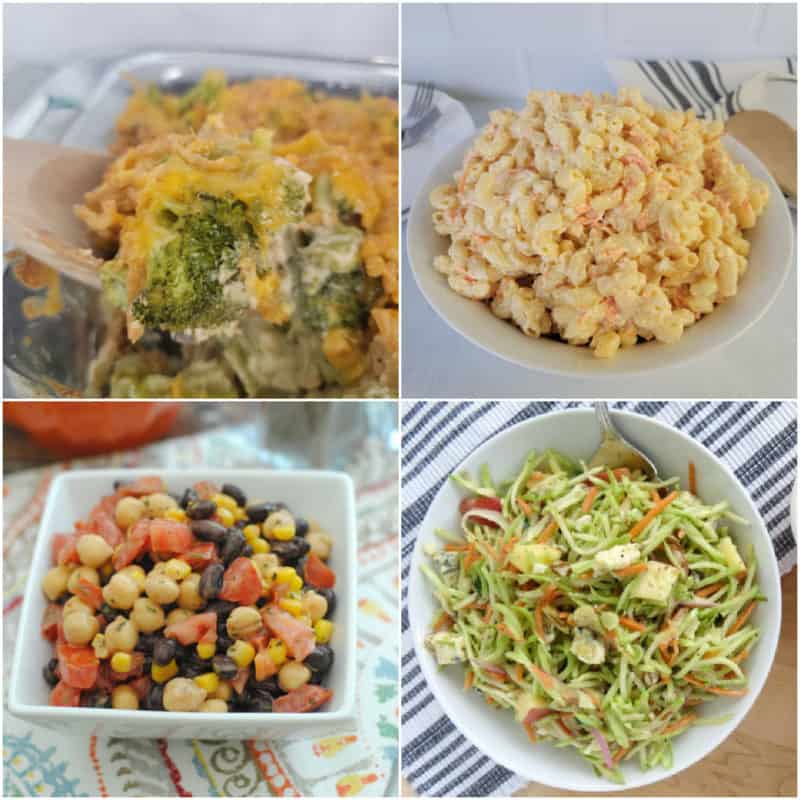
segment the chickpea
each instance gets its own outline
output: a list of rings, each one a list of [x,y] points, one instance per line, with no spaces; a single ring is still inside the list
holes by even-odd
[[[78,539],[76,545],[78,555],[82,564],[90,567],[99,568],[110,558],[113,553],[113,549],[105,540],[102,536],[95,534],[83,534]]]
[[[145,592],[150,599],[161,605],[167,605],[176,601],[180,593],[180,588],[177,582],[162,572],[154,570],[147,575],[144,585]]]
[[[163,694],[163,707],[169,711],[197,711],[206,699],[207,691],[192,680],[185,678],[173,678],[166,683]]]
[[[73,645],[85,645],[89,643],[99,631],[99,624],[97,619],[93,615],[80,613],[73,613],[63,619],[63,627],[64,635],[68,642]]]
[[[165,623],[165,615],[163,609],[158,605],[148,598],[140,597],[135,602],[130,617],[131,621],[135,624],[139,631],[146,633],[152,633],[164,627]]]
[[[262,628],[262,619],[258,609],[251,607],[241,606],[234,609],[230,614],[226,622],[226,626],[228,634],[232,639],[237,639],[246,640],[257,634]]]
[[[111,699],[113,708],[135,710],[139,708],[139,698],[135,691],[127,684],[118,684],[112,691]]]
[[[193,616],[193,612],[182,608],[175,608],[166,615],[166,624],[167,626],[179,623]]]
[[[103,596],[106,602],[114,608],[125,610],[131,609],[133,605],[140,593],[140,588],[134,579],[129,575],[119,573],[115,573],[103,589]]]
[[[119,571],[119,574],[123,574],[132,578],[140,588],[140,590],[144,590],[144,586],[146,578],[146,574],[143,568],[137,564],[132,564]]]
[[[123,497],[117,504],[115,510],[115,519],[117,523],[122,529],[126,530],[140,520],[145,514],[145,505],[140,499],[132,497]]]
[[[311,678],[311,670],[301,662],[295,661],[287,661],[281,668],[278,674],[278,682],[281,688],[287,692],[305,685]]]
[[[46,573],[42,581],[42,588],[46,596],[53,602],[66,591],[71,572],[69,568],[63,564],[52,568]]]
[[[132,652],[137,644],[138,638],[138,630],[135,624],[131,621],[123,616],[118,616],[107,626],[104,633],[106,645],[112,654],[119,651],[124,652]]]
[[[287,510],[281,509],[271,513],[262,524],[262,531],[265,537],[269,538],[288,539],[293,538],[295,531],[295,520],[292,514]],[[275,534],[280,531],[280,535]]]
[[[199,609],[204,606],[206,602],[199,592],[199,585],[201,578],[201,574],[193,572],[181,582],[179,594],[178,603],[181,608],[193,611]]]
[[[86,566],[82,566],[73,570],[70,575],[67,585],[68,590],[73,594],[77,594],[81,579],[88,581],[96,586],[100,586],[100,578],[96,569]]]
[[[77,597],[71,597],[63,606],[63,617],[65,620],[67,616],[77,613],[93,616],[95,612],[90,606]]]
[[[315,554],[325,562],[330,556],[332,545],[332,539],[328,534],[320,532],[312,532],[306,535],[306,540],[310,547],[310,552]]]
[[[328,603],[325,597],[314,591],[309,591],[303,594],[301,602],[303,609],[310,618],[313,623],[325,617],[328,609]]]
[[[280,566],[280,562],[277,556],[272,553],[260,553],[254,555],[251,559],[256,566],[262,578],[270,581],[274,579],[275,573]]]
[[[155,493],[143,497],[142,500],[144,507],[144,513],[151,518],[161,518],[170,510],[178,507],[177,503],[170,495],[163,493]]]
[[[204,701],[198,710],[201,712],[223,713],[228,711],[228,706],[226,701],[218,698],[212,698]]]

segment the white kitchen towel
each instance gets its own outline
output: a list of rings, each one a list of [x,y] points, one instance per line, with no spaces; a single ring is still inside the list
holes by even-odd
[[[407,607],[408,576],[417,534],[430,502],[461,461],[484,441],[519,421],[563,408],[586,407],[587,402],[406,402],[402,404],[403,459],[402,464],[402,701],[402,771],[421,796],[508,796],[526,784],[525,779],[507,770],[479,751],[458,731],[433,696],[423,676],[413,646]],[[790,501],[796,469],[797,408],[794,402],[645,402],[617,402],[611,406],[650,416],[689,435],[707,447],[730,468],[752,496],[771,535],[782,575],[796,564],[797,548],[790,524]]]
[[[655,105],[685,110],[693,108],[701,118],[724,120],[741,110],[765,110],[777,115],[793,128],[797,130],[797,102],[796,57],[787,57],[746,61],[726,62],[664,59],[660,60],[614,60],[607,62],[607,68],[618,86],[639,88],[647,101]]]
[[[439,89],[434,92],[433,105],[439,109],[441,116],[430,131],[419,143],[403,151],[402,156],[402,202],[403,214],[407,213],[417,194],[432,169],[450,148],[463,141],[475,131],[475,124],[465,106]],[[403,84],[401,98],[402,112],[404,116],[412,102],[416,86],[412,84]]]

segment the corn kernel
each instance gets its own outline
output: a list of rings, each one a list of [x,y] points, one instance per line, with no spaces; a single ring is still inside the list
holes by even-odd
[[[291,584],[292,580],[297,574],[294,568],[284,566],[277,569],[275,573],[275,582],[280,583]]]
[[[170,508],[165,512],[164,517],[166,519],[177,522],[187,522],[187,517],[186,512],[181,508]]]
[[[283,541],[291,540],[295,535],[295,531],[293,527],[277,527],[272,529],[271,534],[273,538]]]
[[[195,683],[202,688],[206,690],[207,694],[211,694],[215,692],[219,685],[219,676],[214,672],[210,672],[201,675],[194,678]]]
[[[91,645],[94,649],[95,655],[98,659],[103,659],[108,657],[110,653],[103,633],[97,633],[92,640]]]
[[[181,559],[173,558],[167,561],[164,568],[164,573],[169,577],[176,581],[181,581],[187,577],[192,571],[190,565]]]
[[[260,530],[259,525],[251,524],[244,527],[242,531],[245,538],[250,544],[256,539],[260,536]]]
[[[300,601],[295,599],[286,597],[280,600],[279,604],[281,608],[296,617],[303,613],[303,607]]]
[[[217,688],[213,694],[214,698],[221,699],[226,701],[230,700],[232,693],[232,687],[229,681],[224,680],[220,680]]]
[[[228,510],[232,513],[237,509],[237,502],[229,495],[220,493],[212,495],[211,500],[216,503],[218,509],[224,509]]]
[[[333,632],[333,623],[326,619],[320,619],[314,625],[314,630],[317,642],[323,644],[329,642]]]
[[[216,514],[219,519],[221,523],[227,527],[232,527],[235,521],[233,513],[228,509],[220,506],[217,510]]]
[[[285,644],[279,639],[271,639],[267,647],[267,652],[274,664],[279,667],[287,661],[287,649]]]
[[[216,651],[216,644],[212,643],[204,643],[202,642],[197,644],[197,652],[198,656],[202,659],[210,659],[215,655]]]
[[[178,673],[178,667],[174,659],[164,666],[152,663],[151,674],[152,679],[157,683],[164,683],[168,681]]]
[[[245,509],[237,505],[237,508],[233,511],[234,517],[237,522],[242,520],[247,519],[247,514]]]
[[[252,662],[255,656],[255,649],[250,643],[238,640],[227,649],[227,655],[241,668],[249,666]]]
[[[313,627],[313,622],[310,616],[306,613],[305,613],[297,617],[298,620],[309,627]]]
[[[289,584],[290,590],[293,592],[299,592],[303,587],[303,579],[298,575],[296,574],[290,579]]]
[[[111,659],[111,667],[114,672],[121,673],[126,673],[131,669],[132,663],[132,658],[130,654],[125,652],[116,652]]]
[[[259,537],[251,541],[250,544],[253,549],[253,553],[265,553],[269,552],[270,548],[268,543],[263,539]]]

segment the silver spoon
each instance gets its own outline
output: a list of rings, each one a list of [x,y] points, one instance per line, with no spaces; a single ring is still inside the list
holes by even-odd
[[[612,422],[607,403],[603,402],[595,402],[595,409],[596,416],[601,429],[603,438],[599,447],[588,463],[589,468],[605,466],[611,469],[626,467],[633,471],[639,470],[650,479],[658,478],[656,468],[652,461],[629,442],[623,438]]]

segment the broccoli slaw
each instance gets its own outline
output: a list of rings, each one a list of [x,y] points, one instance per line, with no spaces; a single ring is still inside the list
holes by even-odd
[[[722,718],[700,717],[697,706],[718,696],[738,697],[747,693],[747,679],[742,665],[761,634],[749,621],[757,602],[765,600],[756,582],[756,562],[751,548],[743,559],[724,522],[747,524],[722,502],[707,506],[696,495],[694,470],[690,468],[690,491],[682,490],[677,479],[648,481],[642,474],[600,467],[589,469],[554,451],[530,454],[514,480],[496,486],[486,466],[475,481],[462,474],[452,478],[470,494],[461,501],[461,532],[436,530],[444,546],[425,548],[433,563],[421,565],[442,608],[425,640],[440,666],[462,662],[466,666],[464,686],[481,692],[490,706],[513,710],[531,739],[577,749],[603,777],[622,782],[621,762],[637,757],[641,768],[672,765],[671,739],[693,725],[721,722]]]

